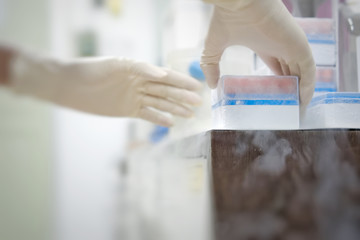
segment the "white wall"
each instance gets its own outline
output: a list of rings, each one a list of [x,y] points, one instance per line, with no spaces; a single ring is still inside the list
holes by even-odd
[[[15,95],[4,89],[0,89],[0,239],[8,240],[50,240],[51,226],[52,180],[52,159],[52,146],[51,111],[48,105],[42,102],[25,97]],[[49,47],[49,38],[48,5],[46,0],[0,0],[0,40],[20,44],[41,51],[47,51]]]
[[[117,189],[118,185],[117,172],[117,163],[123,155],[126,143],[127,127],[128,119],[112,119],[93,116],[58,108],[55,114],[55,123],[56,179],[57,183],[56,190],[57,205],[56,210],[56,240],[100,239],[104,240],[113,239],[115,232],[117,218],[122,214],[117,211]],[[117,17],[110,15],[108,10],[97,10],[91,9],[90,0],[52,0],[52,51],[55,56],[64,57],[73,57],[76,52],[74,40],[78,32],[88,29],[92,29],[97,33],[99,42],[99,55],[123,56],[140,60],[151,62],[155,61],[153,13],[153,0],[124,0],[121,14]]]

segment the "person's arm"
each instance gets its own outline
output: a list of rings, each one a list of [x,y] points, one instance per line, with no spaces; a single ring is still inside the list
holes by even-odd
[[[171,126],[173,123],[170,115],[175,115],[183,117],[191,117],[193,113],[191,106],[201,104],[201,97],[196,93],[202,86],[198,81],[186,75],[145,63],[117,57],[98,57],[83,59],[77,59],[67,62],[32,54],[17,50],[12,58],[9,66],[9,57],[7,53],[3,52],[3,83],[7,84],[12,91],[39,98],[63,106],[89,113],[106,116],[119,117],[132,117],[141,118],[163,126]]]
[[[211,88],[216,88],[219,77],[219,62],[224,51],[228,47],[232,45],[242,45],[251,49],[260,56],[276,75],[294,75],[299,77],[300,94],[300,98],[302,113],[313,96],[315,81],[315,65],[311,50],[306,38],[305,34],[280,0],[204,0],[215,5],[213,16],[205,43],[201,64],[208,83]]]
[[[0,45],[0,85],[8,85],[9,83],[9,79],[11,59],[12,59],[15,53],[12,49],[5,47],[1,47]]]

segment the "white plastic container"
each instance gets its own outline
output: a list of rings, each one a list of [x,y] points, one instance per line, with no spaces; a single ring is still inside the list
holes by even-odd
[[[220,79],[216,93],[213,102],[212,110],[213,126],[216,129],[268,129],[272,130],[279,129],[299,129],[299,105],[298,82],[297,77],[289,76],[235,76],[225,75]]]
[[[309,105],[304,120],[301,124],[301,127],[305,129],[324,128],[360,128],[360,93],[342,92],[337,92],[335,93],[327,93],[313,98],[313,99]]]
[[[304,31],[306,35],[312,51],[315,62],[317,66],[336,66],[336,44],[335,25],[333,19],[313,18],[296,18],[297,22]]]

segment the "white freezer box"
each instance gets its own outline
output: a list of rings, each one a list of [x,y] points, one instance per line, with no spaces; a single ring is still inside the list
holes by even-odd
[[[335,25],[333,19],[313,18],[297,18],[296,20],[305,33],[312,51],[315,62],[317,66],[336,66],[336,44]]]
[[[308,107],[304,120],[301,124],[301,127],[305,129],[324,128],[360,128],[360,93],[342,92],[338,92],[334,93],[328,93],[314,97]]]
[[[299,129],[299,101],[298,78],[291,76],[236,76],[226,75],[221,78],[218,84],[217,90],[213,100],[212,112],[213,124],[213,128],[218,129],[240,129],[244,130],[251,129]]]

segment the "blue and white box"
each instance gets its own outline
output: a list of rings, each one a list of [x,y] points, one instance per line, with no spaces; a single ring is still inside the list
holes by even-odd
[[[332,128],[353,128],[357,129],[360,128],[360,93],[344,92],[335,92],[333,93],[327,93],[313,98],[307,109],[307,111],[304,120],[301,124],[301,127],[305,129]]]
[[[336,66],[336,40],[335,27],[334,20],[330,19],[316,18],[296,18],[297,22],[304,31],[306,35],[312,51],[315,62],[317,66]]]
[[[235,76],[225,75],[220,79],[216,93],[213,102],[212,110],[213,126],[216,129],[233,129],[250,130],[265,129],[269,130],[284,129],[299,129],[299,99],[298,78],[293,76]]]

